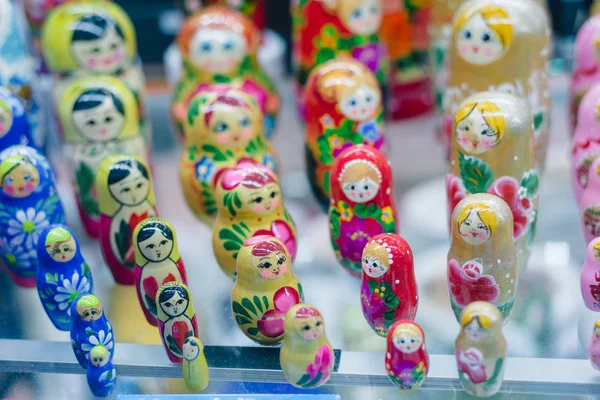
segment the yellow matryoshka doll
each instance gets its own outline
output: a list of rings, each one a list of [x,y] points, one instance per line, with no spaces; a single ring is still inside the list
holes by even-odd
[[[212,226],[217,213],[217,204],[215,194],[215,178],[225,168],[233,167],[243,160],[251,160],[264,165],[275,171],[275,159],[272,147],[263,134],[262,120],[263,116],[254,99],[249,95],[239,90],[230,90],[200,92],[193,97],[189,104],[185,126],[186,148],[180,159],[180,180],[187,203],[196,216],[208,226]]]
[[[209,371],[207,361],[204,352],[204,347],[201,341],[197,337],[191,336],[186,338],[183,344],[183,361],[182,365],[183,369],[183,375],[186,386],[191,390],[198,392],[205,390],[208,386],[209,382]]]
[[[140,133],[138,109],[134,94],[126,85],[117,78],[107,75],[74,79],[65,89],[57,106],[65,144],[65,153],[71,161],[74,185],[79,212],[85,229],[89,236],[98,239],[100,232],[100,217],[97,194],[95,183],[96,173],[102,161],[108,156],[118,154],[133,154],[145,160],[147,153],[146,145]]]
[[[520,271],[526,267],[532,242],[534,237],[537,215],[539,178],[534,159],[532,117],[525,101],[511,94],[484,92],[470,97],[463,102],[454,117],[453,134],[451,141],[451,161],[450,172],[447,176],[448,211],[450,215],[459,201],[469,194],[484,193],[494,194],[504,200],[512,211],[514,223],[513,236],[519,260]]]

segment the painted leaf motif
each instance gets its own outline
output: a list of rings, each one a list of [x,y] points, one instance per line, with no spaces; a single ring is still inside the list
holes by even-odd
[[[330,165],[333,163],[333,159],[332,152],[328,139],[327,131],[326,130],[325,135],[321,136],[317,139],[317,143],[319,150],[319,159],[323,165]]]
[[[167,335],[167,346],[169,349],[173,354],[181,356],[182,355],[182,351],[177,344],[171,335]]]
[[[230,240],[238,243],[243,246],[244,241],[239,238],[235,233],[230,230],[226,228],[223,228],[219,233],[219,238],[222,240]]]
[[[530,198],[536,197],[539,186],[539,178],[538,174],[536,170],[532,169],[524,173],[520,186],[526,190],[526,196]]]
[[[220,162],[226,161],[228,159],[227,158],[223,152],[215,146],[209,144],[205,144],[200,147],[203,151],[212,155],[211,157],[213,161]]]
[[[378,286],[377,281],[373,280],[371,280],[368,282],[368,286],[371,293],[374,293],[375,290]]]
[[[45,279],[46,283],[53,285],[57,285],[58,280],[58,276],[56,272],[55,274],[48,273],[45,274]]]
[[[155,316],[157,315],[156,299],[152,299],[146,294],[144,295],[146,306],[149,312]]]
[[[494,372],[492,376],[484,384],[487,388],[493,387],[497,382],[500,376],[503,369],[503,366],[504,360],[501,356],[496,362]]]
[[[202,96],[195,96],[191,102],[188,107],[188,112],[187,116],[189,125],[193,125],[195,121],[195,120],[200,114],[200,109],[204,99]]]
[[[232,304],[232,309],[235,314],[239,314],[249,319],[251,319],[251,317],[250,315],[245,309],[242,305],[235,301],[233,301]]]
[[[243,298],[241,302],[241,303],[245,309],[249,310],[251,312],[255,315],[258,315],[257,312],[252,303],[248,298]]]
[[[87,164],[82,162],[79,166],[79,168],[76,173],[76,181],[80,194],[83,196],[87,195],[92,192],[94,185],[95,180],[95,176],[91,168]]]
[[[115,242],[117,247],[118,255],[120,261],[124,261],[126,259],[127,253],[130,247],[131,243],[131,235],[128,223],[123,220],[120,223],[118,231],[115,234]]]
[[[459,151],[459,161],[460,175],[463,181],[464,186],[471,194],[486,193],[494,181],[494,176],[493,172],[487,163],[473,156],[465,156],[465,154]]]
[[[326,62],[335,58],[336,57],[336,53],[333,49],[325,48],[321,48],[317,54],[316,57],[316,63],[317,65],[322,64]]]
[[[247,328],[247,333],[252,336],[256,336],[258,334],[259,330],[257,327]]]
[[[545,118],[545,113],[542,111],[541,111],[534,114],[534,130],[537,131],[541,128],[544,122]]]
[[[367,206],[363,203],[359,203],[354,208],[354,214],[360,218],[371,218],[378,219],[381,217],[382,213],[381,209],[375,204],[370,204],[372,205]]]
[[[330,220],[331,236],[334,238],[339,238],[340,236],[340,215],[338,211],[333,209],[330,213]]]

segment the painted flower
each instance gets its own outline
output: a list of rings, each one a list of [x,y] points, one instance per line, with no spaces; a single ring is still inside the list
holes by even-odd
[[[9,226],[7,230],[8,235],[14,236],[11,240],[11,245],[20,245],[25,244],[25,248],[32,248],[36,245],[42,230],[49,225],[49,223],[46,218],[46,213],[42,211],[37,212],[32,206],[26,210],[18,210],[14,219],[9,219]]]
[[[509,206],[513,214],[514,225],[513,228],[513,236],[514,240],[519,239],[522,235],[526,233],[532,219],[533,207],[532,201],[527,197],[520,196],[519,193],[520,186],[516,179],[512,177],[505,176],[498,179],[493,183],[488,192],[496,195],[503,199]]]
[[[268,168],[273,171],[276,171],[276,162],[274,157],[270,155],[265,155],[263,158],[262,164]]]
[[[323,345],[318,349],[313,362],[307,366],[306,372],[310,377],[311,382],[320,372],[322,376],[319,382],[320,383],[327,380],[329,377],[330,371],[334,358],[332,350],[329,346]]]
[[[296,250],[296,239],[294,234],[292,230],[289,225],[285,221],[277,220],[271,224],[271,229],[269,230],[264,229],[256,232],[253,236],[257,236],[264,235],[273,236],[280,240],[286,247],[293,260],[295,258]]]
[[[332,149],[337,149],[341,147],[342,145],[342,141],[338,135],[334,134],[332,134],[332,135],[328,137],[328,141],[329,145]]]
[[[331,128],[335,128],[334,121],[332,117],[328,114],[326,114],[322,116],[319,120],[321,124],[324,129]]]
[[[382,214],[381,219],[385,224],[389,224],[393,222],[394,220],[393,210],[391,206],[387,206],[382,209]]]
[[[456,354],[456,358],[459,369],[464,373],[468,375],[469,379],[475,384],[479,384],[485,382],[487,378],[486,372],[486,368],[484,364],[484,357],[480,350],[472,347],[464,351],[459,349]]]
[[[22,246],[11,245],[9,241],[5,239],[0,239],[0,249],[1,253],[9,268],[20,268],[27,269],[33,266],[35,261],[37,260],[37,253],[35,249],[27,250]]]
[[[196,171],[196,176],[199,181],[204,182],[208,182],[212,179],[215,169],[215,167],[211,160],[205,156],[195,165]]]
[[[88,335],[88,343],[82,343],[81,348],[86,354],[86,358],[90,359],[89,358],[89,353],[93,347],[100,344],[105,346],[108,351],[113,350],[114,344],[112,330],[110,325],[107,321],[107,334],[103,329],[96,333],[90,330],[90,328],[86,328],[86,332]]]
[[[241,85],[241,89],[246,93],[250,95],[256,100],[257,104],[260,108],[263,113],[265,112],[267,100],[267,94],[264,90],[251,80],[245,80],[243,84]]]
[[[381,136],[381,131],[378,125],[375,120],[369,120],[359,124],[357,127],[357,130],[361,137],[365,140],[372,143],[378,141]]]
[[[349,221],[340,225],[340,238],[336,241],[339,245],[341,254],[343,258],[355,262],[360,262],[362,258],[362,251],[372,237],[381,233],[383,233],[383,229],[378,221],[373,218],[360,218],[354,217]]]
[[[273,298],[274,310],[267,311],[257,323],[257,327],[262,334],[267,337],[278,337],[284,334],[284,319],[288,310],[295,305],[300,303],[300,298],[297,290],[293,287],[285,286],[276,291]]]
[[[475,301],[486,301],[494,304],[498,299],[500,292],[499,286],[497,285],[493,276],[483,274],[483,266],[477,261],[470,261],[464,264],[462,268],[456,260],[452,259],[448,262],[448,275],[450,292],[456,304],[463,307]]]
[[[381,59],[384,55],[385,49],[381,44],[377,43],[374,43],[359,47],[353,49],[352,53],[352,57],[362,63],[373,72],[376,73],[379,67]]]
[[[461,179],[457,177],[452,174],[448,174],[446,178],[446,188],[447,192],[448,210],[450,216],[457,204],[464,198],[466,197],[466,189],[465,189]]]
[[[62,282],[62,286],[58,286],[56,290],[60,292],[54,296],[54,300],[58,303],[58,308],[62,311],[67,310],[68,315],[71,315],[70,304],[80,295],[90,294],[91,284],[87,277],[83,276],[80,281],[80,275],[75,271],[72,276],[71,280],[65,279]]]
[[[338,204],[337,211],[339,212],[341,220],[347,222],[351,221],[354,216],[354,214],[352,208],[344,203],[340,201]]]

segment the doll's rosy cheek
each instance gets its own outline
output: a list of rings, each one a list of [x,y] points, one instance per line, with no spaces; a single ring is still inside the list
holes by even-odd
[[[272,207],[278,207],[279,201],[279,199],[278,198],[274,198],[271,203],[272,203]]]
[[[310,331],[306,332],[305,332],[303,336],[304,336],[304,338],[309,340],[312,339],[312,335]]]
[[[287,272],[288,268],[287,263],[285,263],[281,265],[281,270],[282,274],[285,274]]]
[[[218,143],[225,144],[227,143],[229,139],[227,134],[221,134],[217,136],[217,139]]]
[[[120,49],[116,51],[113,56],[113,61],[118,62],[122,61],[123,59],[123,51],[124,50]]]
[[[97,66],[99,61],[97,57],[89,57],[86,62],[86,65],[89,67],[95,67]]]
[[[33,190],[34,188],[34,184],[32,182],[28,182],[27,184],[26,182],[25,188],[28,190]]]
[[[8,185],[4,187],[4,191],[9,195],[13,195],[15,190],[14,189],[12,185]]]
[[[268,270],[263,270],[265,271],[261,272],[261,276],[265,279],[269,279],[271,276],[271,272]]]
[[[254,208],[255,212],[257,213],[261,213],[263,209],[262,205],[256,205]]]
[[[252,132],[251,128],[247,128],[242,131],[242,136],[244,139],[248,139],[251,138],[252,134]]]

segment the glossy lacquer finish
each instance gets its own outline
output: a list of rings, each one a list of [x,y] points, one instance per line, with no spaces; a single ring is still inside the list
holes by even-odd
[[[393,384],[404,390],[418,389],[423,383],[429,370],[429,357],[425,342],[425,336],[421,327],[416,323],[410,320],[399,320],[391,326],[387,339],[387,349],[385,357],[386,372]]]
[[[98,344],[92,348],[89,354],[89,363],[87,373],[87,379],[88,385],[92,393],[97,397],[107,397],[111,395],[115,386],[117,378],[117,373],[112,362],[112,355],[108,349],[102,344]]]
[[[182,362],[184,382],[189,389],[198,392],[205,390],[209,383],[209,372],[202,342],[196,337],[191,336],[186,338],[183,345],[183,364]]]

